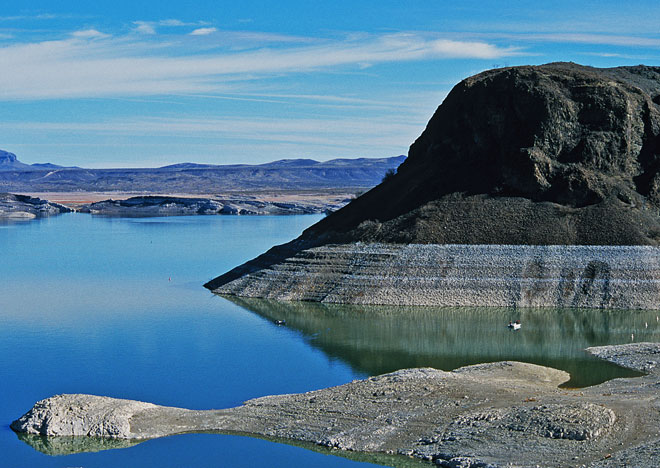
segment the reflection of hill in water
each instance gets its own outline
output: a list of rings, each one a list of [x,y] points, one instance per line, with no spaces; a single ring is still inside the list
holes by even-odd
[[[47,437],[30,434],[20,433],[16,433],[19,439],[38,451],[51,456],[67,455],[84,452],[96,452],[104,450],[123,448],[127,448],[135,445],[143,441],[99,438],[97,437]]]
[[[341,359],[358,371],[374,375],[402,368],[428,366],[446,370],[477,363],[504,360],[518,360],[557,368],[569,372],[572,378],[568,386],[584,386],[596,384],[612,378],[640,375],[592,357],[583,350],[590,346],[629,343],[633,332],[635,341],[660,341],[660,324],[657,320],[657,312],[572,309],[447,308],[329,305],[316,303],[296,302],[290,303],[231,297],[231,301],[269,320],[285,320],[288,328],[300,331],[311,345],[324,351],[327,355]],[[509,320],[520,319],[523,325],[521,330],[513,332],[506,327]]]

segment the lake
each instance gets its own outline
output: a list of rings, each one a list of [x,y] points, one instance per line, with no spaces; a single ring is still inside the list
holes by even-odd
[[[572,373],[568,388],[589,385],[613,378],[636,374],[592,358],[582,350],[590,346],[634,341],[660,341],[660,326],[656,312],[583,310],[354,307],[221,298],[204,289],[201,284],[277,244],[294,238],[321,216],[212,216],[149,218],[102,218],[74,213],[35,221],[0,224],[0,465],[10,467],[208,467],[373,466],[371,458],[346,459],[318,450],[246,437],[212,434],[188,434],[149,441],[125,448],[54,456],[67,450],[46,439],[23,442],[8,427],[38,400],[60,393],[89,393],[197,409],[232,407],[257,396],[308,391],[406,367],[430,366],[447,370],[480,362],[511,359],[553,366]],[[375,458],[376,464],[405,465],[408,461],[395,457]],[[519,332],[506,329],[506,323],[519,318],[524,326]],[[286,326],[275,325],[274,320],[286,320]],[[101,450],[92,444],[85,450]]]

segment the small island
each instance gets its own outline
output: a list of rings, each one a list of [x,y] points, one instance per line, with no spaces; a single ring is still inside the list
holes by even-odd
[[[235,408],[203,411],[159,406],[148,403],[88,395],[58,395],[39,402],[10,426],[27,442],[41,449],[41,440],[28,435],[53,437],[47,453],[58,454],[56,446],[68,454],[76,445],[81,452],[128,446],[148,439],[189,432],[213,432],[249,435],[292,443],[306,442],[338,450],[405,455],[433,462],[439,466],[493,468],[507,465],[552,467],[587,466],[592,467],[655,466],[660,445],[657,429],[660,419],[659,369],[660,344],[640,343],[587,349],[590,353],[623,366],[649,373],[644,377],[614,380],[577,391],[557,388],[570,377],[565,372],[536,365],[517,362],[501,362],[464,367],[451,372],[427,368],[407,369],[330,388],[301,394],[269,396],[250,400]],[[87,443],[75,444],[73,437],[87,437]]]

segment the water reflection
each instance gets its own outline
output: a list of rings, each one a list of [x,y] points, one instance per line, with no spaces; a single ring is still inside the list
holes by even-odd
[[[128,448],[149,441],[145,439],[139,440],[127,440],[92,437],[51,436],[47,437],[29,434],[16,433],[18,439],[40,452],[50,456],[62,456],[85,453],[91,453],[114,449]],[[331,449],[309,442],[296,441],[288,439],[261,437],[257,436],[252,438],[304,449],[324,456],[333,455],[357,462],[400,468],[417,468],[428,467],[429,463],[402,455],[391,455],[382,453],[356,452]],[[192,436],[205,434],[225,438],[230,437],[227,433],[208,431],[184,434],[175,436],[179,439]],[[173,436],[167,439],[173,440]]]
[[[582,387],[597,384],[613,378],[639,376],[640,374],[594,358],[583,350],[590,346],[628,343],[634,341],[660,341],[660,324],[655,311],[627,311],[572,309],[447,308],[327,305],[316,303],[293,302],[289,303],[257,299],[227,298],[231,301],[271,321],[285,320],[288,328],[299,331],[310,345],[320,349],[330,357],[341,359],[359,372],[375,375],[409,367],[431,367],[448,370],[467,365],[503,360],[516,360],[558,368],[571,373],[571,379],[565,387]],[[507,328],[508,321],[521,319],[523,329],[515,331]]]
[[[85,436],[83,437],[48,437],[35,435],[31,434],[17,433],[18,438],[36,450],[47,455],[54,456],[58,456],[89,452],[97,452],[105,450],[125,448],[131,447],[143,441],[135,440],[111,439]]]

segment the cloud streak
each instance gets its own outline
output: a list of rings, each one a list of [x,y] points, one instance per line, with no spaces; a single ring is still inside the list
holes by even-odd
[[[163,19],[165,20],[153,21],[133,21],[134,31],[143,34],[152,35],[156,34],[158,27],[171,27],[203,26],[209,23],[201,21],[195,22],[186,22],[176,19]],[[211,33],[217,29],[214,28],[198,28],[198,30],[212,29]]]
[[[100,142],[109,147],[126,145],[137,146],[144,144],[155,146],[151,139],[155,137],[165,148],[175,143],[186,147],[202,142],[216,153],[234,159],[239,163],[249,147],[251,152],[267,156],[265,160],[304,154],[322,159],[334,157],[379,156],[405,153],[408,145],[422,130],[423,122],[412,123],[407,119],[395,120],[390,115],[379,118],[324,118],[320,119],[244,118],[227,117],[207,119],[183,118],[135,118],[89,122],[6,122],[3,127],[16,133],[39,133],[43,135],[68,135],[65,140],[60,139],[60,145],[66,147],[80,144],[93,146],[92,142]]]
[[[88,29],[84,30],[74,31],[71,35],[72,37],[82,39],[97,39],[110,37],[109,35],[101,32],[95,29]]]
[[[556,43],[599,45],[622,47],[660,48],[660,38],[617,34],[589,33],[566,32],[548,33],[540,33],[531,32],[527,33],[481,33],[473,35],[483,39],[502,39],[513,41]]]
[[[363,64],[371,64],[456,58],[493,59],[518,54],[518,49],[500,47],[481,41],[463,41],[443,39],[430,39],[418,34],[369,35],[364,37],[317,41],[313,44],[291,43],[268,48],[206,52],[195,50],[191,43],[186,47],[171,48],[166,44],[156,44],[123,38],[109,38],[95,30],[85,30],[66,40],[16,44],[0,47],[0,63],[13,73],[0,75],[0,99],[36,99],[151,95],[193,92],[215,92],[226,90],[228,83],[257,77],[315,71],[333,70],[339,67],[358,67]],[[136,22],[146,34],[150,32],[148,23]]]
[[[242,118],[232,117],[205,119],[183,118],[157,118],[153,117],[91,122],[7,122],[2,125],[9,129],[60,133],[63,132],[147,136],[199,136],[230,137],[239,139],[298,142],[306,142],[325,141],[329,144],[338,142],[336,135],[356,137],[364,137],[376,135],[382,140],[391,140],[401,144],[401,140],[396,135],[420,132],[420,124],[389,118],[343,118],[339,119],[325,118],[320,119]]]
[[[206,28],[198,28],[189,33],[191,34],[189,35],[198,36],[203,36],[211,34],[217,32],[217,28],[213,27],[208,27]]]

